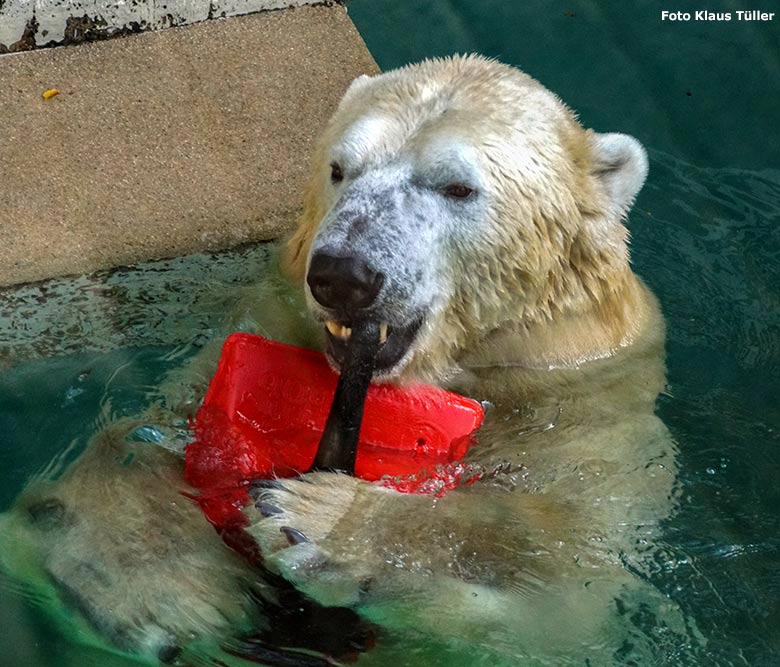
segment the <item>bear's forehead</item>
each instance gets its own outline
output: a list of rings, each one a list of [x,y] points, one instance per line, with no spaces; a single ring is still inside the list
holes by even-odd
[[[429,61],[373,78],[372,85],[363,88],[363,95],[370,98],[369,104],[373,106],[387,105],[388,110],[401,109],[422,114],[433,114],[449,110],[455,110],[477,114],[486,119],[497,119],[503,116],[514,117],[539,110],[547,118],[554,118],[566,113],[567,109],[558,97],[533,78],[515,68],[480,58],[465,58],[441,61]]]
[[[479,161],[479,143],[485,139],[485,134],[473,133],[473,124],[464,118],[456,122],[451,118],[435,117],[414,122],[389,115],[374,112],[356,120],[345,129],[340,139],[331,146],[329,158],[348,168],[403,157],[413,160],[418,163],[434,163],[444,161],[470,161],[475,163]]]
[[[499,70],[500,76],[490,72],[480,72],[480,68],[494,63],[481,62],[471,72],[437,76],[438,69],[402,70],[377,77],[367,85],[361,87],[337,115],[334,125],[335,135],[329,143],[336,151],[353,155],[394,154],[413,144],[441,143],[441,137],[446,136],[478,148],[488,149],[498,143],[509,143],[521,146],[554,139],[562,124],[569,124],[574,118],[557,97],[534,80],[515,70]]]
[[[486,105],[472,107],[453,103],[436,109],[410,105],[402,109],[375,105],[360,113],[353,113],[331,144],[331,159],[348,163],[360,162],[369,158],[378,159],[404,154],[432,159],[438,156],[463,156],[476,160],[479,154],[494,153],[497,147],[513,146],[518,149],[525,149],[542,143],[555,144],[559,125],[542,106],[491,109]]]

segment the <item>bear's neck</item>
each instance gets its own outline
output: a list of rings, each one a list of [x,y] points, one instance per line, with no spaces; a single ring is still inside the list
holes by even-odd
[[[665,383],[663,319],[655,296],[631,273],[619,289],[589,309],[564,314],[547,323],[515,324],[495,330],[458,360],[459,371],[451,374],[446,384],[450,389],[500,405],[517,405],[519,399],[532,405],[565,407],[566,419],[596,419],[602,411],[613,412],[620,409],[652,413],[655,400]]]
[[[510,366],[535,370],[575,369],[595,360],[610,358],[647,338],[663,340],[663,323],[659,308],[654,296],[630,270],[626,270],[605,283],[609,285],[609,290],[592,296],[567,309],[551,313],[549,317],[529,322],[522,317],[515,321],[506,322],[485,336],[459,360],[463,368]]]
[[[535,322],[527,325],[521,324],[514,328],[513,352],[517,361],[531,367],[549,369],[578,367],[591,361],[612,357],[619,351],[634,345],[644,336],[657,329],[656,320],[660,320],[659,308],[653,295],[629,269],[620,276],[615,276],[609,283],[609,290],[587,300],[586,305],[556,313],[548,320]]]

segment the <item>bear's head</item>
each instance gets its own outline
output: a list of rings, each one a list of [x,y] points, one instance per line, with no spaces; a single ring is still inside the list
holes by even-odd
[[[648,159],[637,140],[621,134],[600,134],[581,128],[574,115],[553,93],[519,70],[476,55],[431,60],[373,77],[362,76],[352,83],[325,131],[317,151],[303,215],[283,254],[283,269],[303,284],[312,314],[326,328],[328,354],[336,366],[342,360],[350,325],[364,317],[379,320],[384,342],[377,359],[378,375],[440,381],[459,366],[457,361],[484,342],[489,333],[499,329],[527,330],[594,310],[616,296],[630,276],[624,218],[645,179]]]

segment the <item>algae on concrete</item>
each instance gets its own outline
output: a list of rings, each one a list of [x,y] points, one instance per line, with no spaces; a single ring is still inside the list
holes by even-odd
[[[322,0],[167,0],[163,2],[152,0],[135,0],[128,2],[113,0],[91,0],[87,2],[75,2],[71,0],[0,0],[0,53],[23,51],[35,48],[103,39],[114,36],[186,25],[214,18],[220,18],[317,3]]]

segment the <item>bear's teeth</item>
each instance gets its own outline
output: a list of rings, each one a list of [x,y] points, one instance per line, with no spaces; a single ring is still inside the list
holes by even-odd
[[[351,336],[352,330],[338,322],[331,320],[325,323],[328,330],[333,336],[342,339],[347,339]]]
[[[347,341],[351,336],[353,330],[334,320],[330,320],[325,322],[326,327],[333,336]],[[387,340],[388,334],[388,324],[385,322],[381,322],[379,327],[380,335],[380,344],[384,344]]]

